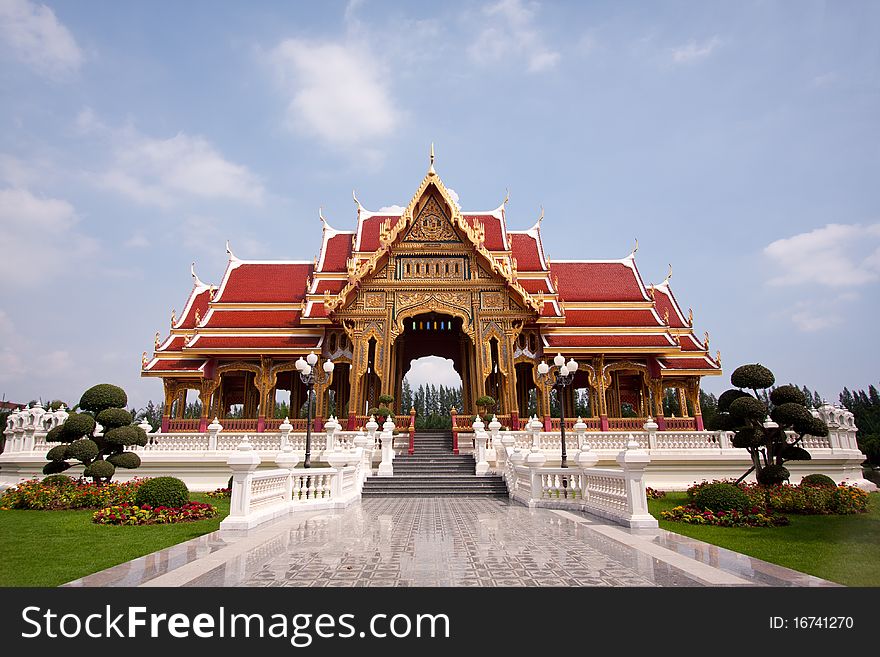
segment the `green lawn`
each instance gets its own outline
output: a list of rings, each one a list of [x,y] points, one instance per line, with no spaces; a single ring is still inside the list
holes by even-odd
[[[229,511],[229,499],[213,499],[195,492],[191,497],[195,501],[211,503],[218,508],[218,517],[194,522],[169,525],[127,526],[110,526],[93,524],[90,519],[94,511],[38,511],[18,510],[0,511],[0,586],[37,587],[55,586],[216,530]]]
[[[871,493],[868,513],[843,516],[807,516],[787,514],[791,522],[790,526],[773,528],[735,528],[713,527],[666,521],[660,518],[660,511],[686,503],[686,493],[667,493],[665,498],[649,501],[649,509],[658,520],[661,528],[839,583],[851,586],[880,586],[880,493]]]

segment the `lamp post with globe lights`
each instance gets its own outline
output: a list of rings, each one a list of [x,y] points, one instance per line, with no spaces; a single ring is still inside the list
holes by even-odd
[[[301,356],[294,364],[299,372],[301,382],[307,386],[307,413],[305,459],[302,467],[310,468],[311,464],[310,458],[311,444],[312,412],[312,397],[315,384],[323,385],[328,381],[335,366],[332,360],[328,359],[322,364],[323,375],[318,372],[316,367],[319,359],[315,353],[311,352],[304,360]]]
[[[572,383],[579,364],[572,358],[566,363],[564,357],[558,353],[553,360],[556,369],[552,386],[558,388],[558,394],[560,409],[561,455],[561,467],[567,467],[567,458],[565,436],[565,426],[564,389]],[[544,384],[549,383],[551,367],[543,360],[538,366],[538,374]]]

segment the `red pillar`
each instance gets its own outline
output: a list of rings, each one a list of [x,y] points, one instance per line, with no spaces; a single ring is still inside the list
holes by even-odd
[[[608,416],[603,414],[604,415],[600,415],[600,431],[609,431],[609,425]]]
[[[518,411],[512,411],[510,415],[510,429],[514,431],[519,430],[519,418]]]
[[[457,417],[457,412],[454,406],[451,410],[452,434],[452,438],[453,454],[459,454],[458,441],[458,431],[456,419]]]
[[[163,415],[161,422],[161,432],[164,433],[168,432],[170,421],[170,416]]]
[[[266,422],[266,418],[264,415],[260,414],[258,417],[256,432],[261,433],[265,431]]]
[[[414,444],[415,422],[415,418],[416,412],[413,406],[410,411],[409,439],[409,449],[408,454],[413,455],[414,453]]]
[[[658,430],[661,431],[665,431],[667,428],[666,417],[661,414],[660,416],[656,418],[656,421],[658,425]]]
[[[703,431],[704,427],[703,418],[701,414],[697,414],[696,416],[695,414],[695,425],[696,431]]]
[[[348,418],[347,426],[347,430],[351,431],[355,431],[357,429],[356,422],[356,415],[354,412],[350,412]]]
[[[203,417],[200,419],[199,428],[198,432],[203,433],[207,432],[207,427],[209,423],[208,419],[207,417]]]
[[[549,415],[544,415],[543,419],[544,429],[545,432],[549,432],[552,431],[552,423],[551,416]]]
[[[319,417],[315,417],[313,421],[314,422],[313,427],[313,431],[319,432],[323,430],[323,419]]]

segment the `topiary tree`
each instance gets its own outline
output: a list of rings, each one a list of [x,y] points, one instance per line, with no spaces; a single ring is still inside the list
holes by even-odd
[[[117,467],[132,469],[139,467],[141,462],[137,454],[124,450],[131,445],[147,445],[147,433],[133,423],[132,413],[126,410],[127,396],[123,389],[110,384],[99,384],[87,390],[83,395],[78,406],[81,412],[71,413],[63,424],[50,430],[45,438],[47,443],[61,443],[48,451],[47,456],[48,463],[43,468],[43,474],[51,475],[63,472],[75,464],[69,461],[76,461],[84,466],[83,476],[92,478],[96,483],[107,482],[114,476]],[[98,431],[99,424],[102,430]]]
[[[496,405],[496,400],[492,397],[488,395],[482,395],[476,399],[476,404],[478,408],[485,409],[490,412]]]
[[[183,481],[174,477],[164,476],[156,478],[149,479],[140,485],[135,495],[135,505],[141,506],[146,504],[155,507],[165,507],[178,508],[184,506],[189,500],[189,490]]]
[[[754,471],[759,484],[772,485],[788,480],[790,473],[783,463],[794,460],[810,460],[811,455],[800,445],[805,435],[823,437],[828,435],[828,428],[823,421],[813,416],[807,406],[807,401],[801,389],[792,385],[784,385],[771,390],[768,398],[766,390],[775,384],[775,377],[769,369],[759,364],[739,366],[731,375],[731,383],[737,388],[725,391],[718,397],[718,412],[713,420],[711,429],[734,431],[732,446],[748,450],[753,465],[737,483]],[[761,398],[769,399],[771,410]],[[790,438],[789,432],[794,432],[794,438]]]

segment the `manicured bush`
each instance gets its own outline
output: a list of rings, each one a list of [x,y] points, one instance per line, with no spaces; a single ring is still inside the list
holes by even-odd
[[[748,395],[735,400],[730,404],[729,411],[730,415],[734,418],[741,421],[746,421],[750,420],[763,421],[767,414],[767,409],[766,404]]]
[[[74,459],[85,463],[91,461],[97,457],[99,453],[98,445],[92,440],[84,438],[75,441],[67,445],[65,452],[65,459]]]
[[[84,410],[97,414],[106,409],[113,408],[124,408],[127,403],[127,396],[124,390],[117,386],[110,384],[99,384],[90,388],[84,392],[80,400],[79,407]]]
[[[772,464],[764,467],[755,474],[759,484],[766,486],[770,486],[783,483],[788,480],[790,476],[790,472],[785,466],[781,465]]]
[[[72,442],[84,436],[91,436],[96,427],[95,421],[93,417],[85,413],[71,413],[61,427],[60,435],[63,442]]]
[[[378,404],[387,406],[394,402],[394,397],[388,394],[384,394],[379,396],[378,400]]]
[[[113,454],[107,457],[107,461],[118,468],[134,469],[140,467],[141,463],[140,457],[136,454],[132,452],[121,452],[123,453]]]
[[[148,505],[152,507],[181,507],[189,501],[189,492],[184,482],[179,479],[165,476],[146,480],[139,488],[135,497],[135,504],[139,506]]]
[[[108,481],[115,473],[115,466],[111,463],[105,460],[96,460],[85,467],[83,474],[86,477],[91,477],[96,481]]]
[[[811,486],[836,489],[838,484],[829,476],[819,473],[813,473],[815,474],[810,474],[804,477],[801,482],[801,486]]]
[[[736,387],[756,390],[770,388],[775,382],[775,377],[769,369],[759,364],[747,364],[739,367],[735,369],[731,376],[731,383]]]
[[[742,397],[751,397],[748,393],[738,389],[729,389],[720,395],[717,402],[717,409],[719,413],[725,413],[729,411],[729,406],[733,401]]]
[[[112,445],[122,446],[137,445],[143,446],[147,444],[148,438],[147,434],[141,427],[133,425],[128,425],[112,429],[106,432],[104,436],[105,440]]]
[[[73,466],[62,459],[61,461],[56,460],[45,464],[41,472],[45,475],[50,475],[59,473],[63,472]]]
[[[699,509],[708,509],[716,512],[733,510],[742,511],[749,507],[749,498],[743,491],[733,484],[723,483],[713,483],[703,487],[693,496],[693,505]]]
[[[771,418],[780,425],[802,425],[809,422],[814,419],[811,413],[805,406],[791,402],[787,402],[774,407],[770,414]]]
[[[492,397],[488,395],[484,395],[477,398],[475,404],[480,407],[493,408],[496,404],[496,400]]]
[[[68,444],[62,444],[54,447],[49,450],[46,455],[47,460],[52,461],[64,461],[67,457],[67,450],[69,446]]]
[[[58,475],[51,475],[44,478],[41,482],[43,486],[68,486],[74,484],[74,480],[70,477],[66,475],[56,474]]]
[[[45,438],[45,442],[49,443],[62,442],[62,424],[49,430]]]
[[[763,429],[756,427],[745,427],[736,431],[732,440],[732,445],[737,448],[753,448],[762,445],[765,439]]]
[[[105,432],[110,429],[127,426],[132,424],[132,416],[130,412],[122,408],[107,408],[98,413],[96,417],[97,421],[104,427]]]
[[[375,407],[370,409],[369,414],[375,417],[380,424],[387,418],[392,415],[391,410],[385,407]]]
[[[786,385],[778,387],[771,391],[769,396],[771,403],[777,406],[788,403],[792,403],[806,407],[806,399],[802,390],[795,386],[791,385]]]

